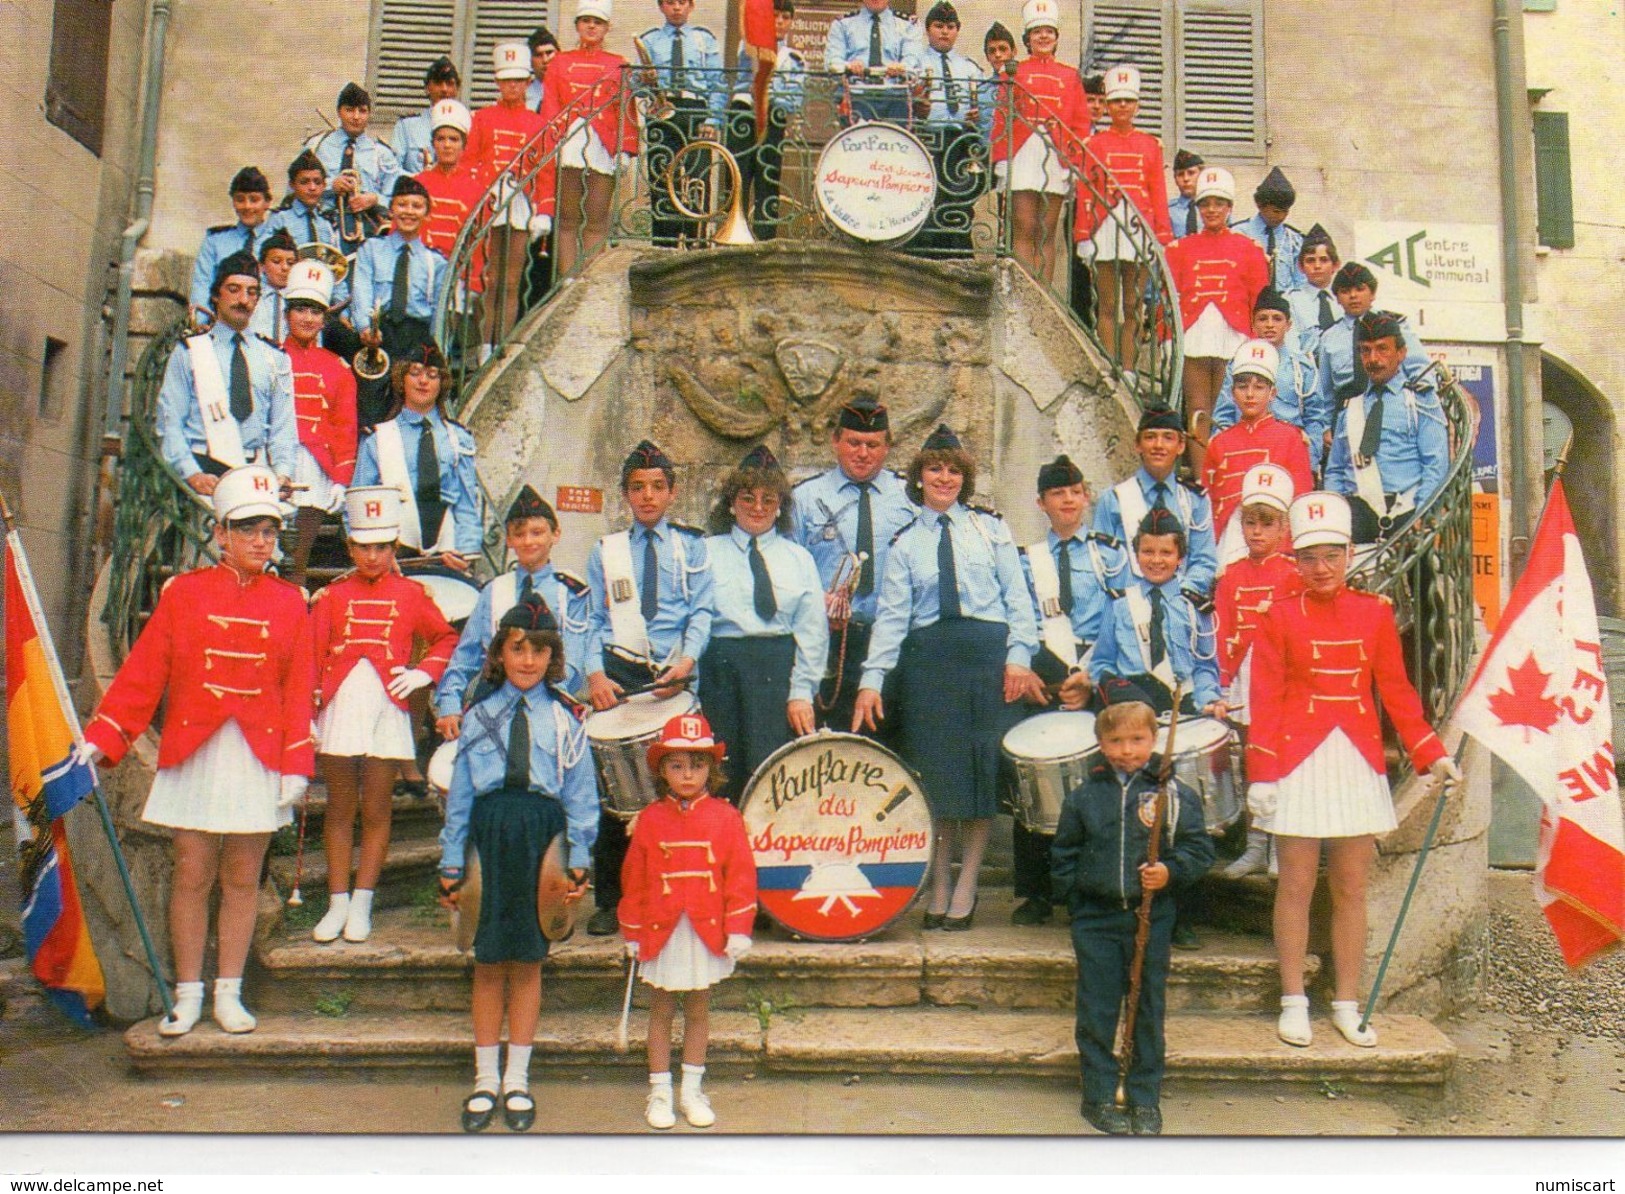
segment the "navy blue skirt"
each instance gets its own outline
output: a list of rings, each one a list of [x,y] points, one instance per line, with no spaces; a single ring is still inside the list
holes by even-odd
[[[468,838],[478,852],[481,866],[481,904],[474,942],[475,960],[480,963],[538,962],[546,958],[550,944],[541,931],[536,907],[541,862],[553,838],[566,830],[566,820],[560,801],[539,792],[515,787],[505,787],[478,795],[472,805]]]

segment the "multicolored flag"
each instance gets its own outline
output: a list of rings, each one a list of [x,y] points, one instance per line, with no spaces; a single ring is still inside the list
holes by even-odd
[[[1525,570],[1456,713],[1455,722],[1513,768],[1543,800],[1535,892],[1569,967],[1578,967],[1616,946],[1625,936],[1625,834],[1612,743],[1612,715],[1594,598],[1561,479],[1553,485]]]
[[[7,536],[5,587],[5,664],[11,783],[22,876],[22,927],[31,969],[56,1003],[69,1015],[84,1023],[105,996],[103,973],[92,946],[75,883],[62,816],[95,790],[94,767],[76,757],[77,723],[18,534],[13,530]]]

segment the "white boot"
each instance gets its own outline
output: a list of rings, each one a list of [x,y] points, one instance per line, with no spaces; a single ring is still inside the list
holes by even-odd
[[[1226,866],[1221,873],[1225,879],[1238,879],[1266,869],[1269,850],[1269,835],[1263,830],[1249,828],[1247,835],[1247,843],[1243,854]]]
[[[707,1128],[715,1124],[716,1117],[707,1097],[701,1090],[701,1084],[705,1070],[705,1066],[694,1066],[684,1062],[682,1080],[678,1095],[678,1105],[689,1124],[697,1128]]]
[[[1342,1036],[1352,1045],[1365,1048],[1374,1047],[1377,1043],[1377,1035],[1373,1029],[1368,1026],[1362,1030],[1360,1026],[1361,1018],[1358,1001],[1333,1001],[1331,1005],[1333,1023]]]
[[[342,930],[344,939],[349,942],[356,943],[365,942],[371,934],[371,914],[374,891],[366,889],[356,889],[350,896],[348,911]]]
[[[159,1022],[158,1031],[161,1036],[178,1037],[190,1032],[201,1018],[205,985],[201,981],[176,983],[172,1012]]]
[[[257,1025],[257,1020],[241,1003],[242,978],[216,978],[214,989],[212,1015],[218,1026],[227,1033],[240,1034],[253,1031]]]
[[[336,940],[346,924],[352,897],[347,893],[330,893],[328,910],[312,931],[312,937],[316,942],[326,944]]]
[[[661,1130],[669,1129],[675,1126],[676,1118],[673,1106],[673,1096],[670,1072],[651,1074],[649,1079],[650,1087],[646,1103],[645,1118],[650,1127]]]
[[[1278,1019],[1277,1028],[1278,1037],[1286,1044],[1302,1047],[1310,1045],[1312,1041],[1312,1030],[1308,1011],[1309,1001],[1307,995],[1283,995],[1281,999],[1281,1012]]]

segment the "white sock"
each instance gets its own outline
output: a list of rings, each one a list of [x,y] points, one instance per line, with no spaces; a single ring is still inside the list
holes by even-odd
[[[502,1082],[502,1092],[528,1091],[528,1069],[533,1049],[533,1045],[516,1045],[509,1043],[505,1069]]]
[[[700,1089],[705,1069],[703,1065],[696,1066],[685,1062],[682,1066],[682,1089],[686,1092],[696,1092]]]
[[[184,1000],[195,1000],[201,1003],[205,992],[205,985],[202,980],[191,982],[178,982],[175,987],[175,1003]]]
[[[672,1084],[672,1076],[669,1070],[661,1072],[649,1074],[649,1082],[650,1086],[656,1088],[663,1087],[669,1090]]]
[[[374,897],[374,891],[369,889],[358,889],[351,892],[349,898],[349,905],[360,910],[363,914],[370,914]]]
[[[474,1086],[476,1091],[497,1092],[501,1086],[499,1063],[500,1045],[476,1046],[474,1050],[476,1071]]]

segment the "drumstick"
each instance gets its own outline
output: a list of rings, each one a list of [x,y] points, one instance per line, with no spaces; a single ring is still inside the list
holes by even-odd
[[[876,822],[884,822],[890,813],[894,811],[911,796],[912,792],[907,783],[903,782],[898,784],[887,804],[876,813]]]
[[[638,964],[637,958],[633,957],[628,959],[627,979],[619,1023],[617,1030],[615,1047],[618,1054],[628,1053],[628,1033],[630,1012],[634,985]]]

